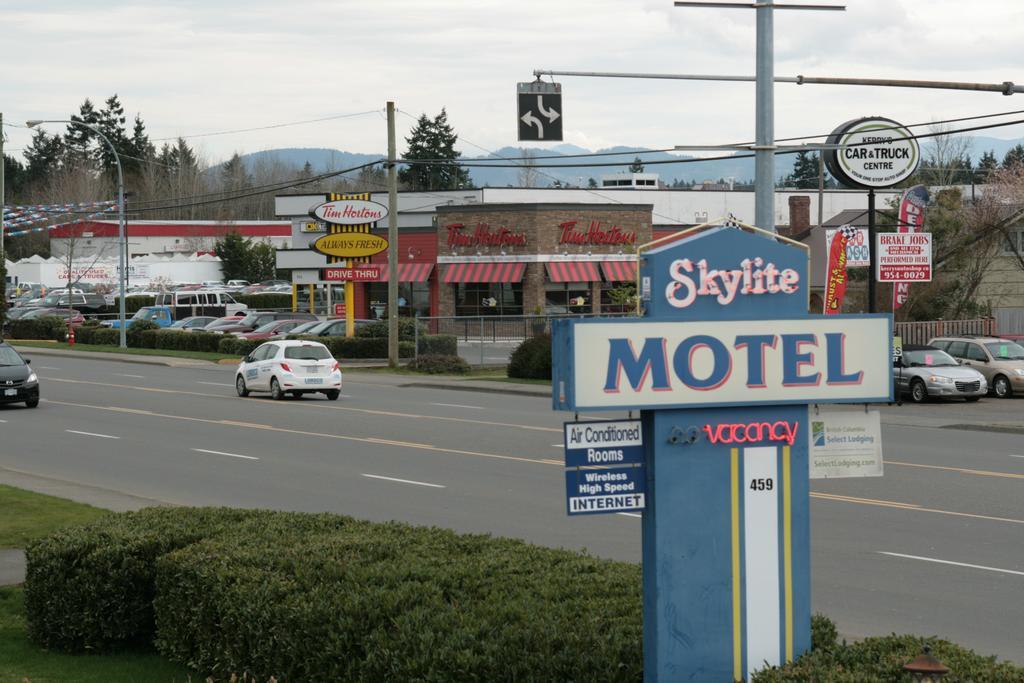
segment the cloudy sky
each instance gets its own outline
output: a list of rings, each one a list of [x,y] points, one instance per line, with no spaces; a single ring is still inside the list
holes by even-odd
[[[515,83],[532,80],[533,69],[744,75],[754,74],[755,30],[753,10],[674,8],[671,0],[475,0],[269,1],[183,0],[168,2],[92,0],[2,0],[6,60],[0,84],[0,109],[7,124],[34,118],[67,118],[88,97],[98,104],[117,92],[130,117],[140,112],[152,138],[186,137],[213,163],[231,155],[280,147],[325,147],[376,154],[386,150],[385,101],[394,100],[400,110],[397,129],[403,137],[419,113],[435,114],[445,106],[466,155],[516,144]],[[775,15],[775,74],[1024,83],[1024,3],[1014,0],[847,0],[847,12],[777,11]],[[593,149],[623,144],[653,148],[750,141],[754,130],[754,84],[563,77],[565,142]],[[1006,97],[1000,94],[857,87],[780,84],[776,85],[776,137],[826,133],[847,119],[882,114],[906,124],[1024,109],[1024,94]],[[8,151],[22,148],[30,137],[25,129],[5,126]],[[351,117],[228,134],[207,134],[347,115]],[[1003,138],[1024,137],[1023,125],[978,133]]]

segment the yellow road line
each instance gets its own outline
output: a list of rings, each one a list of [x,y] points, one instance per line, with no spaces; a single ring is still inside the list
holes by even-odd
[[[975,469],[933,465],[885,460],[884,464],[888,466],[892,465],[904,467],[930,469],[955,472],[979,476],[1018,479],[1024,479],[1024,474],[1009,473]]]
[[[224,420],[207,419],[154,412],[148,412],[148,416],[249,429],[258,429],[280,433],[291,434],[379,445],[393,445],[408,448],[460,455],[548,465],[554,462],[546,459],[536,459],[500,454],[446,448],[427,444],[419,444],[408,442],[389,441],[371,437],[358,437],[278,427],[263,424]],[[113,406],[103,406],[48,399],[48,403],[53,404],[115,412],[125,412],[124,408]]]
[[[272,408],[301,408],[339,411],[398,418],[432,420],[513,428],[523,430],[562,433],[562,428],[553,428],[522,424],[464,418],[406,413],[333,405],[318,404],[309,402],[291,402],[261,401],[256,400],[248,404]],[[236,397],[209,393],[115,384],[93,381],[47,378],[47,382],[61,382],[75,384],[91,385],[156,393],[188,395],[235,401]]]
[[[895,508],[910,511],[931,513],[975,519],[1024,525],[1024,519],[1018,519],[945,510],[922,507],[919,505],[861,499],[850,497],[816,493],[811,493],[811,497],[820,499],[874,506]]]

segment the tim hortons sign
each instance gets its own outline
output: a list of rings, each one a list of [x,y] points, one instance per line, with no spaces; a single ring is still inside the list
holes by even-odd
[[[447,246],[524,246],[528,243],[525,233],[512,231],[504,226],[493,230],[488,223],[478,223],[472,231],[466,231],[467,225],[460,223],[452,223],[444,226],[447,231]]]
[[[389,209],[384,205],[372,201],[353,199],[326,202],[315,207],[308,213],[312,217],[327,223],[345,225],[358,225],[372,223],[387,217]]]
[[[595,245],[633,245],[636,241],[636,232],[623,230],[618,226],[614,225],[609,228],[604,228],[599,221],[591,221],[586,230],[577,228],[579,221],[567,221],[559,224],[560,232],[558,244]]]

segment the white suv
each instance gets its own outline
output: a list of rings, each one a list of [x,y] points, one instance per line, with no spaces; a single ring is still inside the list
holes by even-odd
[[[243,360],[238,369],[235,384],[238,395],[245,398],[252,391],[269,392],[274,400],[280,400],[289,394],[296,397],[309,393],[324,393],[329,400],[339,399],[342,383],[342,375],[339,362],[335,360],[325,345],[316,342],[299,340],[265,342]]]

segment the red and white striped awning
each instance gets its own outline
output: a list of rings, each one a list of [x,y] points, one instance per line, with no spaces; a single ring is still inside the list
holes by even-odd
[[[526,268],[526,263],[473,262],[451,264],[446,267],[443,279],[443,283],[509,283],[521,281]]]
[[[422,283],[428,280],[434,264],[430,263],[399,263],[398,272],[398,281],[403,282]],[[389,264],[380,264],[381,273],[380,278],[376,281],[383,282],[387,282],[389,277],[390,271]]]
[[[555,283],[578,282],[594,282],[599,280],[599,276],[596,262],[550,262],[546,264],[546,270],[550,281]]]
[[[608,261],[601,263],[601,268],[606,280],[610,282],[635,281],[637,265],[636,261]]]

